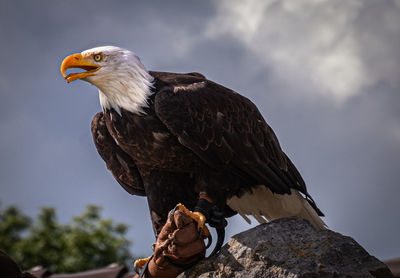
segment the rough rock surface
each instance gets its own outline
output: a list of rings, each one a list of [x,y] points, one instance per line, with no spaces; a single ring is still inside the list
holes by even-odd
[[[212,277],[222,278],[227,277],[269,277],[273,278],[318,277],[393,277],[387,266],[374,257],[370,255],[353,239],[330,230],[316,230],[308,221],[293,217],[276,220],[256,227],[232,237],[222,248],[219,254],[204,260],[191,269],[178,276],[180,278],[188,278],[197,277],[201,278]]]

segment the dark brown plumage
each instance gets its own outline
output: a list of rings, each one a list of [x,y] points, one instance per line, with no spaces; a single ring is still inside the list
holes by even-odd
[[[144,109],[144,114],[135,114],[122,109],[120,115],[112,109],[107,109],[94,117],[92,124],[93,138],[99,153],[118,182],[130,193],[147,197],[154,228],[157,232],[166,220],[168,211],[180,202],[184,203],[189,209],[193,209],[198,199],[199,192],[206,192],[229,217],[235,213],[226,206],[227,199],[233,196],[239,196],[259,185],[265,185],[275,194],[291,194],[291,188],[301,192],[318,215],[323,215],[308,193],[304,182],[296,168],[282,150],[273,131],[265,121],[255,105],[248,99],[235,92],[207,79],[203,75],[196,73],[182,74],[158,72],[149,72],[154,78],[153,94],[149,98],[149,107]]]

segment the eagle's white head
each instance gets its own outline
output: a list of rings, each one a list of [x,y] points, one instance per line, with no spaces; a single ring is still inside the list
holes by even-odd
[[[61,66],[61,73],[68,83],[78,79],[81,79],[95,85],[99,90],[100,103],[103,109],[112,108],[121,115],[120,107],[133,113],[139,114],[143,113],[143,108],[148,105],[148,98],[151,92],[153,78],[148,72],[139,59],[133,52],[114,46],[103,46],[86,50],[80,53],[71,55],[65,58]],[[77,68],[84,69],[84,72],[71,73],[66,76],[66,71],[72,68]]]

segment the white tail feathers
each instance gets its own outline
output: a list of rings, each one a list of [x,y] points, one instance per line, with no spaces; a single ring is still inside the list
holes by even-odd
[[[251,215],[260,223],[265,223],[266,219],[269,221],[279,218],[295,216],[305,219],[312,223],[316,228],[325,229],[326,225],[307,201],[297,190],[291,189],[291,194],[273,194],[266,186],[262,185],[253,189],[252,193],[247,193],[239,198],[235,196],[228,200],[227,203],[232,209],[236,211],[249,223],[251,223],[250,219],[245,215]]]

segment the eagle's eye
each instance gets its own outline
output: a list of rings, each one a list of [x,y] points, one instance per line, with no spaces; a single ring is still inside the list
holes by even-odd
[[[100,62],[103,58],[103,55],[101,54],[95,54],[93,57],[93,58],[96,62]]]

